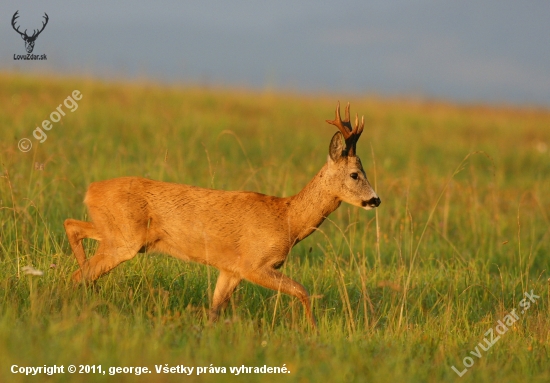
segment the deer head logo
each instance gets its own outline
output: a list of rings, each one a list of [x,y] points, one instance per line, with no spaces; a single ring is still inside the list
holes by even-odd
[[[13,16],[11,24],[15,31],[19,33],[25,42],[25,46],[27,53],[32,53],[34,48],[35,41],[40,34],[44,29],[48,22],[49,18],[46,12],[44,17],[45,21],[43,23],[42,28],[39,30],[34,29],[31,36],[27,35],[27,29],[25,32],[21,32],[17,26],[16,28],[16,20],[19,16],[17,11]]]

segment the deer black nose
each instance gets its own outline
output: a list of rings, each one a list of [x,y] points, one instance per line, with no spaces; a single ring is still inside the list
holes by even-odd
[[[381,203],[381,201],[379,197],[374,197],[367,201],[367,204],[372,207],[378,207]]]

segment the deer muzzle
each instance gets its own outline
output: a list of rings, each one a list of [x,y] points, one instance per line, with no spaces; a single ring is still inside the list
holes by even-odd
[[[379,197],[374,197],[366,201],[362,201],[362,206],[365,208],[374,208],[378,207],[381,203],[381,201]]]

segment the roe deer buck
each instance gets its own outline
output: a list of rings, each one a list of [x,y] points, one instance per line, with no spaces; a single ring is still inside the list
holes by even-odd
[[[380,200],[368,181],[360,160],[356,155],[356,145],[365,125],[362,117],[360,126],[356,115],[354,129],[350,124],[348,103],[344,121],[340,116],[340,107],[338,102],[335,121],[326,121],[339,129],[331,139],[327,162],[312,180],[295,196],[284,198],[269,196],[253,192],[212,190],[192,186],[155,181],[136,177],[126,177],[91,183],[84,199],[92,222],[85,222],[72,219],[65,220],[64,225],[72,249],[81,268],[72,275],[75,282],[95,280],[121,263],[144,251],[167,253],[180,259],[198,262],[216,267],[220,272],[215,288],[209,320],[217,319],[220,309],[226,305],[237,285],[244,279],[262,286],[297,297],[302,303],[308,318],[315,329],[316,323],[311,308],[308,292],[302,285],[284,275],[278,270],[284,263],[292,247],[312,233],[343,201],[368,209],[379,206]],[[100,244],[94,256],[87,260],[82,243],[83,237],[98,240]]]

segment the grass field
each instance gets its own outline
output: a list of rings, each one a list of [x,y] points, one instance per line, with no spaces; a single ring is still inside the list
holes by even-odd
[[[303,95],[192,87],[166,87],[145,83],[107,83],[81,78],[30,77],[3,73],[0,82],[0,382],[136,381],[173,382],[191,381],[386,382],[548,382],[550,378],[550,128],[550,110],[473,105],[338,95]],[[78,268],[62,228],[65,218],[87,219],[82,199],[89,182],[128,175],[230,190],[249,190],[287,197],[298,192],[325,163],[334,128],[323,121],[332,118],[337,100],[351,102],[352,113],[365,114],[365,130],[357,149],[370,180],[383,202],[378,209],[368,212],[343,203],[317,231],[293,249],[282,271],[303,284],[314,297],[314,309],[319,325],[319,335],[310,330],[299,301],[244,281],[218,323],[209,327],[206,317],[217,275],[216,269],[183,262],[161,254],[139,255],[102,277],[94,288],[72,287],[69,276]],[[76,89],[83,94],[77,109],[53,124],[42,144],[31,133]],[[65,374],[29,376],[11,373],[12,366],[65,366]],[[229,367],[285,366],[291,374],[231,374]],[[108,367],[149,367],[153,374],[109,376]],[[193,375],[157,374],[154,365],[195,367]],[[68,374],[68,365],[101,365],[107,374]],[[24,136],[32,141],[32,150],[23,154],[17,144]],[[43,276],[26,275],[22,269],[30,265],[45,272]],[[490,329],[498,340],[490,349],[483,340]],[[208,372],[210,366],[227,368],[226,374]],[[92,253],[97,243],[88,240],[86,250]],[[196,375],[197,367],[206,367],[203,374]],[[540,297],[524,298],[525,291]],[[519,319],[506,315],[514,310]]]

